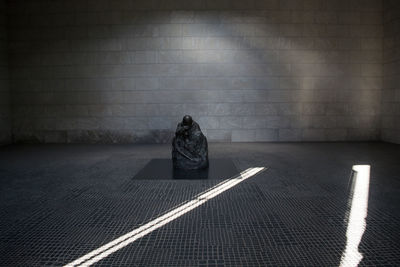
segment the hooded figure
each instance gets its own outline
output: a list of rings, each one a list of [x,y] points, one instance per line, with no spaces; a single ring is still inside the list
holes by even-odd
[[[202,133],[198,124],[193,120],[191,116],[185,115],[183,118],[182,122],[178,124],[176,131],[175,136],[172,143],[173,148],[172,153],[173,166],[177,169],[184,169],[191,170],[207,168],[208,166],[208,146],[206,137]]]

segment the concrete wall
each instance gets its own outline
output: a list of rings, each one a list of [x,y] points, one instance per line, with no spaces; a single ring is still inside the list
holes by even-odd
[[[205,132],[210,141],[311,141],[378,140],[380,131],[380,110],[382,82],[382,0],[331,0],[251,0],[247,1],[209,0],[197,1],[119,0],[9,1],[10,67],[13,102],[13,131],[16,141],[61,142],[165,142],[170,140],[177,123],[185,113],[191,114]]]
[[[382,104],[382,140],[391,142],[400,143],[400,1],[389,0],[385,0],[384,5],[384,82]]]
[[[8,79],[8,73],[7,50],[7,41],[6,18],[6,14],[5,1],[1,0],[0,3],[0,145],[6,144],[11,142],[11,134],[10,111],[10,99]]]

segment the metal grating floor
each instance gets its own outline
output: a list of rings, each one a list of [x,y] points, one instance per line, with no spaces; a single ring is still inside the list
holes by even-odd
[[[97,266],[297,266],[338,266],[346,245],[347,218],[349,209],[349,178],[353,164],[371,164],[371,179],[365,232],[358,249],[363,256],[360,266],[400,265],[400,185],[398,160],[400,156],[400,146],[382,143],[344,143],[320,144],[210,144],[210,154],[219,157],[231,157],[239,170],[257,166],[269,166],[268,170],[241,183],[175,220],[156,230],[98,262]],[[220,182],[215,180],[132,180],[132,173],[137,173],[153,157],[165,157],[169,152],[167,146],[38,146],[12,146],[0,149],[0,266],[59,266],[67,263],[153,219]]]

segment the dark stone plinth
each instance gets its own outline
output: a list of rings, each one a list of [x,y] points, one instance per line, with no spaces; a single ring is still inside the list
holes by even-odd
[[[177,169],[173,167],[173,162],[169,159],[153,159],[136,175],[135,175],[133,179],[149,180],[182,179],[186,179],[190,180],[195,179],[221,179],[221,180],[230,178],[240,173],[239,172],[231,159],[210,159],[208,168],[196,170],[187,170]]]

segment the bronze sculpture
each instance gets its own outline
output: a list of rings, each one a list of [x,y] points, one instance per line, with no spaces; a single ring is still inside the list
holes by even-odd
[[[182,122],[178,123],[176,131],[175,136],[172,143],[172,153],[173,167],[176,169],[182,169],[191,170],[202,169],[207,168],[209,164],[208,157],[208,146],[207,139],[201,131],[200,126],[193,120],[191,116],[185,115],[183,118]]]

